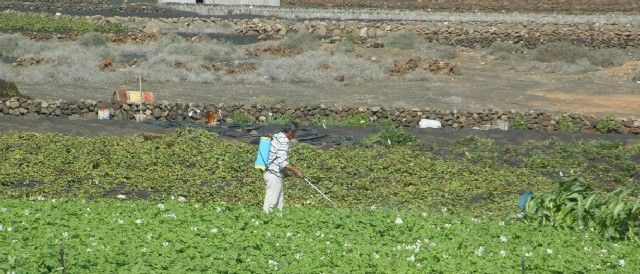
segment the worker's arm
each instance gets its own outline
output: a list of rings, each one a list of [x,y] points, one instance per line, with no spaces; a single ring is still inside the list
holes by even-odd
[[[289,164],[284,167],[285,170],[290,172],[295,176],[300,178],[304,178],[304,174],[296,167],[290,164]]]

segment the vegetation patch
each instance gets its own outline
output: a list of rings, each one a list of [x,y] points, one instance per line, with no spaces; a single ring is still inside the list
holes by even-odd
[[[348,273],[363,271],[394,273],[432,272],[453,273],[480,272],[566,272],[632,272],[640,267],[637,259],[640,253],[635,243],[607,241],[592,233],[540,227],[514,217],[477,216],[460,218],[449,214],[447,208],[437,207],[444,212],[431,214],[418,210],[389,210],[372,207],[360,210],[346,209],[320,209],[308,204],[304,207],[288,207],[282,215],[262,213],[259,207],[209,203],[200,204],[180,196],[173,200],[152,203],[127,201],[83,201],[76,199],[33,201],[21,199],[0,201],[0,245],[0,270],[11,273],[58,272],[80,273],[101,272],[117,272],[124,268],[139,273],[166,272],[281,272],[291,273],[333,271]],[[64,253],[64,269],[61,259],[61,249]]]
[[[110,23],[102,25],[94,24],[84,21],[67,18],[63,18],[42,14],[1,13],[0,14],[0,30],[5,31],[23,31],[46,32],[90,32],[113,33],[125,33],[129,31],[128,27],[115,23]]]
[[[425,146],[400,146],[395,144],[415,140],[410,135],[394,130],[389,130],[377,136],[384,146],[369,146],[347,145],[325,150],[303,145],[292,147],[291,162],[300,166],[311,180],[318,183],[340,207],[365,208],[372,206],[380,207],[431,210],[448,207],[452,213],[467,215],[491,212],[496,215],[512,212],[522,191],[546,192],[552,190],[560,172],[568,176],[572,173],[581,175],[587,184],[597,189],[608,189],[612,186],[638,187],[632,180],[639,170],[631,156],[640,154],[640,144],[625,145],[609,142],[565,143],[558,141],[536,142],[519,146],[498,145],[485,139],[469,139],[449,148],[434,147],[427,141]],[[194,201],[221,202],[257,206],[261,204],[259,190],[264,187],[261,174],[253,169],[256,145],[229,143],[204,130],[182,129],[174,133],[156,138],[130,137],[73,137],[53,135],[7,134],[0,136],[0,151],[4,157],[0,165],[0,198],[42,197],[51,198],[74,197],[95,200],[112,200],[117,193],[127,195],[128,199],[165,200],[173,196],[181,196]],[[302,182],[292,178],[287,193],[287,204],[292,206],[314,203],[323,207],[322,198],[313,194]],[[490,197],[474,204],[466,202],[479,193],[491,193]],[[39,182],[39,184],[20,184],[28,187],[15,187],[17,182]]]
[[[596,126],[597,131],[604,134],[612,132],[617,129],[621,126],[621,122],[609,116],[607,116],[597,121]]]

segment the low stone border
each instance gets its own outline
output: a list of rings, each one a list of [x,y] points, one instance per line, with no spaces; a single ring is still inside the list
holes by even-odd
[[[493,110],[477,112],[464,112],[409,108],[363,107],[348,107],[334,108],[321,105],[315,106],[293,106],[277,105],[273,106],[255,105],[231,105],[204,103],[179,103],[159,102],[141,105],[89,100],[70,101],[54,100],[56,101],[32,100],[21,98],[0,99],[0,115],[25,116],[56,116],[79,120],[98,119],[99,110],[108,110],[113,119],[129,121],[136,120],[135,115],[142,113],[146,119],[169,121],[182,121],[187,120],[204,121],[204,112],[213,111],[218,113],[219,118],[227,122],[233,122],[232,117],[239,113],[253,122],[265,123],[278,118],[295,119],[304,123],[312,121],[330,120],[335,121],[359,115],[372,120],[386,120],[403,127],[417,127],[421,119],[439,120],[443,127],[488,129],[497,128],[505,130],[512,128],[518,128],[549,132],[562,130],[561,124],[572,125],[573,129],[585,132],[596,133],[607,127],[609,132],[628,134],[640,134],[640,118],[616,118],[598,117],[594,115],[576,114],[555,115],[550,113],[536,112],[520,113],[513,111],[506,112]]]

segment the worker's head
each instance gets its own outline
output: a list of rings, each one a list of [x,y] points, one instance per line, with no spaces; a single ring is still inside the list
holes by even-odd
[[[292,139],[295,137],[297,130],[298,127],[296,123],[292,122],[287,124],[286,124],[282,130],[282,131],[288,139]]]

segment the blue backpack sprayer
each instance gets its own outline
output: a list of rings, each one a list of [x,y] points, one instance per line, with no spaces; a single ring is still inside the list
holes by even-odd
[[[255,163],[255,169],[262,171],[266,171],[269,163],[267,162],[269,158],[270,149],[271,143],[271,138],[267,137],[261,137],[259,143],[257,155]],[[306,178],[303,179],[310,185],[328,201],[335,207],[335,203],[331,200],[313,184]]]

